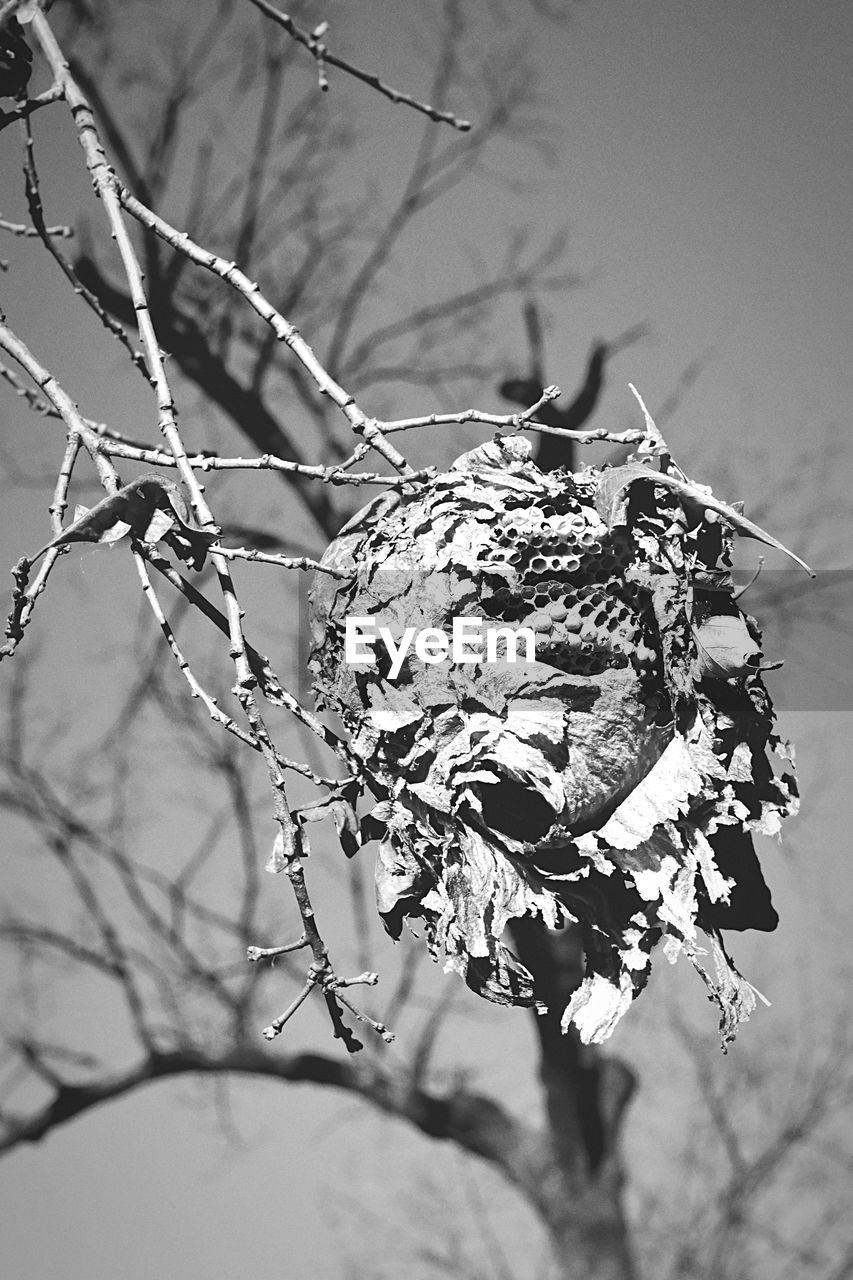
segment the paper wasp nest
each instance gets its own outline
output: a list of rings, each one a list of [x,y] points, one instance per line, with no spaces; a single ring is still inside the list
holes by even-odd
[[[724,1039],[754,1006],[754,993],[724,954],[718,928],[773,928],[777,920],[752,845],[751,832],[773,834],[797,803],[788,747],[774,734],[772,707],[758,668],[760,633],[735,603],[729,573],[732,526],[772,541],[708,491],[641,463],[571,474],[539,472],[526,439],[509,437],[459,457],[449,471],[403,497],[380,498],[353,519],[327,551],[323,563],[348,575],[345,579],[318,573],[312,594],[313,670],[317,700],[340,714],[378,804],[366,822],[366,834],[380,836],[376,878],[379,911],[389,932],[398,938],[405,918],[421,920],[430,949],[489,1000],[522,1005],[536,1002],[535,980],[512,954],[503,930],[514,917],[537,914],[550,926],[575,919],[583,932],[588,974],[564,1013],[586,1042],[605,1039],[647,980],[652,949],[660,940],[670,961],[682,950],[696,963],[721,1007]],[[446,660],[422,660],[411,645],[394,674],[393,649],[376,641],[371,662],[346,661],[347,619],[395,638],[432,628],[448,637]],[[453,661],[449,638],[460,617],[496,633],[493,661]],[[506,628],[535,633],[534,661],[508,661]],[[713,979],[700,969],[697,924],[708,932],[717,967]]]

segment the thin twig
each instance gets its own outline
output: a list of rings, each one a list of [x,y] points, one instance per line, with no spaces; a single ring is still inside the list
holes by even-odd
[[[56,379],[35,357],[24,342],[5,324],[5,318],[0,314],[0,348],[15,360],[29,375],[69,430],[77,434],[92,457],[102,483],[109,493],[116,491],[120,486],[117,473],[111,462],[102,455],[98,437],[81,415],[75,404],[59,384]]]
[[[374,1019],[360,1010],[347,998],[340,994],[339,987],[342,983],[340,979],[336,984],[329,984],[334,986],[335,998],[342,1004],[360,1021],[368,1025],[387,1043],[392,1043],[395,1039],[395,1034],[382,1022]],[[365,978],[363,974],[361,977],[352,981],[359,982],[364,982]]]
[[[364,456],[370,446],[363,446],[364,452],[356,452],[339,464],[331,465],[297,463],[268,453],[255,458],[225,457],[209,452],[187,455],[187,461],[191,467],[203,472],[221,470],[271,470],[303,475],[334,485],[382,485],[392,488],[429,480],[435,475],[435,467],[427,467],[398,476],[391,476],[368,472],[352,473],[346,469]],[[149,446],[132,445],[114,433],[107,433],[106,428],[100,428],[106,439],[101,449],[105,454],[151,465],[178,467],[178,462],[173,455]]]
[[[285,1011],[263,1030],[262,1034],[268,1040],[274,1039],[282,1030],[285,1025],[313,990],[315,984],[313,979],[309,979],[305,984],[302,989]]]
[[[257,744],[253,737],[243,729],[217,705],[217,699],[206,692],[193,673],[189,663],[180,648],[151,582],[146,563],[138,548],[134,547],[133,551],[134,559],[144,595],[174,657],[189,686],[192,697],[201,699],[212,719],[250,747],[257,749]]]
[[[23,127],[25,143],[24,173],[26,197],[33,225],[33,233],[39,237],[58,265],[75,292],[89,307],[101,323],[123,346],[135,368],[148,378],[145,365],[141,355],[134,347],[122,325],[108,313],[97,296],[81,282],[72,264],[53,242],[52,232],[46,225],[35,158],[33,138],[29,119],[25,119]]]
[[[325,90],[329,87],[321,69],[326,64],[334,66],[367,84],[394,103],[405,105],[428,116],[433,121],[448,124],[463,133],[471,130],[471,123],[448,112],[442,111],[386,84],[376,75],[365,71],[331,53],[315,33],[310,35],[298,28],[289,15],[278,10],[266,0],[249,0],[252,4],[268,17],[279,25],[295,40],[306,48],[317,61],[320,68],[320,87]]]
[[[281,686],[267,659],[248,643],[247,650],[252,669],[258,680],[261,690],[273,705],[284,706],[344,761],[354,766],[357,762],[343,741],[308,711]],[[163,557],[152,548],[140,546],[140,552],[192,605],[200,610],[223,634],[228,635],[228,620],[218,609]],[[281,767],[295,770],[317,781],[317,775],[278,755]],[[320,782],[323,786],[330,782],[337,787],[342,779],[333,780],[321,778]]]
[[[54,511],[64,512],[68,480],[76,453],[76,447],[72,448],[72,441],[82,441],[92,457],[102,483],[109,493],[120,488],[119,478],[111,462],[99,454],[97,438],[82,418],[76,406],[49,371],[38,362],[24,342],[8,327],[0,315],[0,347],[26,370],[68,429],[68,442],[51,509],[55,534],[61,528]],[[44,590],[50,573],[62,549],[52,548],[47,553],[39,571],[32,583],[28,582],[31,562],[24,557],[13,568],[16,585],[13,595],[13,605],[6,629],[7,642],[0,649],[0,659],[13,655],[31,618],[36,601]]]
[[[66,449],[57,479],[53,497],[49,510],[51,518],[54,536],[58,536],[62,530],[62,519],[68,504],[68,490],[74,465],[78,456],[80,447],[80,436],[77,431],[69,429],[67,440]]]
[[[43,107],[59,101],[64,97],[62,86],[55,84],[35,98],[29,98],[8,111],[0,111],[0,132],[18,120],[30,117],[33,113]]]
[[[235,548],[223,547],[218,542],[211,545],[210,550],[229,559],[240,559],[248,561],[273,565],[289,569],[312,570],[328,574],[339,579],[346,579],[351,576],[347,572],[326,566],[308,556],[294,557],[263,552],[248,548]]]
[[[33,238],[41,238],[44,233],[49,237],[70,238],[74,236],[74,229],[66,225],[46,226],[41,230],[27,224],[13,223],[0,216],[0,230],[4,230],[18,237]]]
[[[295,942],[275,947],[263,948],[256,946],[248,946],[246,958],[248,962],[255,963],[263,959],[274,959],[278,957],[304,948],[310,944],[304,932]]]
[[[429,414],[414,418],[384,421],[380,425],[384,436],[403,431],[438,426],[475,422],[495,427],[513,430],[531,430],[538,433],[558,436],[580,443],[604,442],[621,444],[641,442],[649,438],[645,432],[637,430],[628,430],[621,432],[610,432],[603,429],[580,430],[552,427],[535,420],[535,415],[542,407],[562,394],[559,387],[553,385],[544,389],[538,401],[523,412],[505,415],[493,414],[474,409],[440,414]]]
[[[16,395],[24,400],[31,409],[43,416],[59,417],[58,412],[44,400],[39,397],[35,391],[23,384],[15,372],[0,362],[0,377],[12,387]]]
[[[333,379],[295,326],[285,319],[261,293],[259,284],[251,280],[236,265],[204,249],[156,214],[130,193],[113,175],[113,179],[121,204],[144,225],[148,227],[180,253],[224,280],[242,295],[253,309],[270,325],[279,340],[292,350],[316,384],[320,393],[334,402],[350,423],[351,429],[361,436],[401,473],[408,473],[410,469],[402,455],[384,439],[381,423],[368,417],[360,408],[351,394],[347,392]]]

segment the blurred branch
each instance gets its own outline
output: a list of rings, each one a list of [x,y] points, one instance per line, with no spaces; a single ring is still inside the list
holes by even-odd
[[[570,403],[562,408],[553,403],[546,406],[540,416],[543,423],[551,428],[566,432],[579,432],[596,411],[604,385],[606,366],[612,358],[647,335],[649,331],[645,322],[629,328],[612,340],[595,342],[590,350],[583,382]],[[531,298],[524,305],[524,320],[530,349],[531,371],[529,377],[508,379],[500,384],[499,394],[514,403],[527,404],[540,393],[545,363],[544,341],[541,317],[535,300]],[[536,457],[538,467],[546,471],[564,467],[572,471],[575,466],[575,452],[570,440],[578,441],[580,437],[543,432]],[[590,434],[580,439],[595,439]],[[629,442],[623,437],[621,443]]]
[[[24,224],[14,223],[0,217],[0,230],[4,230],[18,237],[41,238],[45,236],[60,238],[72,238],[74,234],[74,229],[66,225],[59,225],[50,227],[42,226],[41,228]]]

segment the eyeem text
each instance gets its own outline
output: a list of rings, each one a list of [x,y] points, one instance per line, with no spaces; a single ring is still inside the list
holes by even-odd
[[[412,650],[419,660],[428,664],[438,664],[449,660],[455,663],[495,663],[499,661],[514,663],[519,660],[519,646],[523,644],[525,663],[535,662],[535,634],[531,628],[496,626],[479,617],[457,617],[452,620],[451,636],[441,629],[407,627],[397,640],[389,628],[376,625],[375,617],[368,616],[346,618],[344,656],[347,664],[376,664],[374,646],[381,641],[392,660],[388,677],[394,681],[398,676],[403,663]]]

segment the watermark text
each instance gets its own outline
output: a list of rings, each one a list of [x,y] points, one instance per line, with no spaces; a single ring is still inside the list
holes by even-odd
[[[376,664],[375,645],[382,643],[391,659],[389,678],[396,681],[404,662],[411,652],[424,664],[438,664],[448,661],[465,664],[517,662],[521,646],[525,663],[535,662],[535,632],[529,627],[496,626],[483,617],[457,617],[453,619],[450,636],[442,629],[406,627],[398,639],[386,626],[377,626],[375,617],[347,617],[345,627],[344,659],[349,665]]]

